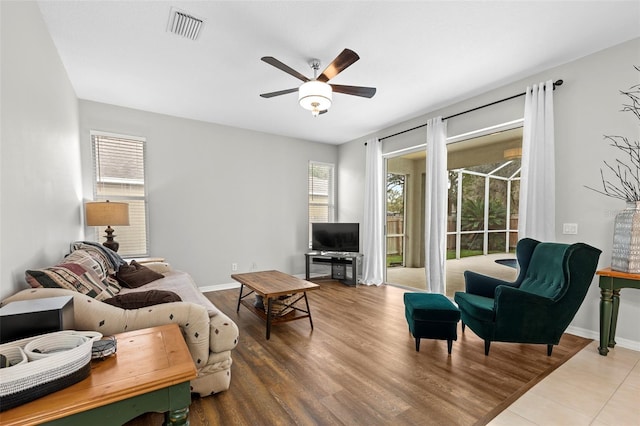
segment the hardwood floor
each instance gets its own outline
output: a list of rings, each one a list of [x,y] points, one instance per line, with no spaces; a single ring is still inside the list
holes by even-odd
[[[454,342],[452,354],[448,357],[446,341],[422,339],[420,352],[415,352],[415,340],[409,335],[404,313],[403,295],[406,290],[390,286],[352,288],[334,281],[322,281],[320,290],[308,293],[315,328],[312,332],[308,321],[302,320],[273,326],[270,340],[265,340],[265,323],[243,307],[236,313],[238,289],[207,293],[208,297],[237,323],[240,330],[240,341],[233,354],[231,387],[228,391],[204,398],[194,398],[190,408],[190,425],[264,425],[315,424],[338,425],[371,424],[415,425],[435,424],[462,425],[485,424],[539,381],[589,343],[588,339],[565,334],[550,358],[546,354],[546,345],[526,345],[494,342],[489,356],[484,355],[483,342],[468,329],[463,335],[458,326],[458,341]],[[162,424],[162,415],[148,414],[131,421],[129,425]]]

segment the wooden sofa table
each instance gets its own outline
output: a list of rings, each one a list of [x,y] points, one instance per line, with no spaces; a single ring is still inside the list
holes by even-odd
[[[249,273],[235,274],[230,276],[241,284],[237,307],[238,312],[241,303],[258,316],[266,321],[266,340],[270,338],[271,325],[274,323],[286,322],[305,318],[309,318],[311,328],[313,331],[313,324],[306,291],[318,289],[319,285],[292,276],[279,271],[272,270]],[[274,300],[281,296],[290,295],[293,294],[301,294],[293,300],[285,306],[294,310],[283,316],[275,316],[272,309]],[[254,293],[263,297],[263,302],[267,307],[267,313],[262,309],[256,307],[245,298]],[[294,305],[303,298],[306,305],[306,310]],[[243,295],[245,285],[250,291]]]
[[[84,380],[71,386],[15,408],[0,413],[0,425],[31,425],[45,423],[55,425],[120,425],[146,412],[165,412],[165,425],[188,425],[188,414],[191,401],[190,380],[196,377],[196,369],[180,330],[176,323],[156,327],[117,334],[117,353],[102,360],[92,360],[91,374]]]

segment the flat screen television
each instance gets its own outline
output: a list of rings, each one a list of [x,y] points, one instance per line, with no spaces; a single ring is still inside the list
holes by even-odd
[[[359,252],[359,223],[312,223],[312,250],[318,251],[337,252]]]

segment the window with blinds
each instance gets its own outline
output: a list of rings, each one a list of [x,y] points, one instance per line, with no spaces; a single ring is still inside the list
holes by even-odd
[[[129,226],[114,226],[116,239],[120,244],[118,254],[125,257],[133,257],[148,256],[148,227],[145,182],[145,139],[120,135],[92,132],[91,137],[94,168],[94,201],[114,201],[125,202],[129,204]],[[101,241],[104,234],[104,229],[96,229],[96,240]]]
[[[334,191],[334,164],[314,162],[309,162],[308,179],[309,204],[308,208],[309,214],[309,241],[311,241],[311,223],[318,222],[333,222],[335,218]]]

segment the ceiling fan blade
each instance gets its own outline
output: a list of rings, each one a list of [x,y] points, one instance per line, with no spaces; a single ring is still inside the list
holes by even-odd
[[[376,88],[370,87],[352,86],[342,85],[338,85],[330,84],[334,92],[362,97],[371,98],[376,94]]]
[[[289,89],[273,92],[265,93],[259,95],[264,98],[269,98],[286,94],[291,93],[298,91],[298,88],[292,88],[294,89]]]
[[[359,60],[359,56],[353,51],[349,49],[344,49],[326,68],[322,73],[317,79],[318,81],[326,82],[333,78],[345,69],[354,63]]]
[[[305,82],[311,80],[302,74],[283,63],[273,57],[269,56],[261,57],[261,60],[299,79]]]

